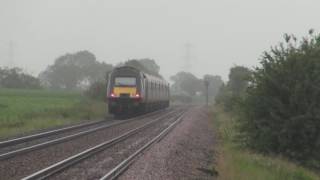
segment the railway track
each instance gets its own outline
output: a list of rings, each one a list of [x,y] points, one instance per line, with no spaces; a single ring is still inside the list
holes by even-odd
[[[159,111],[150,113],[132,118],[126,120],[106,122],[107,121],[101,121],[82,124],[72,126],[54,130],[40,133],[18,138],[13,139],[0,142],[0,160],[3,160],[14,157],[18,155],[33,151],[53,145],[65,142],[83,136],[99,131],[114,127],[123,124],[133,121],[151,117],[164,110]]]
[[[110,180],[115,179],[125,171],[134,161],[136,157],[140,155],[148,148],[150,148],[150,146],[158,141],[159,141],[167,134],[182,120],[183,116],[182,115],[178,118],[166,128],[160,132],[157,136],[152,139],[147,143],[127,158],[121,162],[115,167],[107,173],[102,177],[101,176],[100,180]]]
[[[22,153],[17,153],[12,155],[12,150],[10,155],[0,160],[0,175],[1,179],[19,179],[40,169],[51,165],[62,160],[67,158],[73,155],[81,152],[89,148],[108,140],[112,139],[118,136],[135,128],[145,124],[154,119],[176,112],[179,108],[175,107],[155,112],[137,117],[126,120],[122,120],[115,122],[118,123],[107,128],[102,129],[80,136],[72,138],[69,138],[69,136],[73,136],[74,134],[68,134],[68,138],[63,136],[57,139],[64,138],[64,140],[60,142],[56,139],[46,141],[45,142],[46,138],[42,139],[45,141],[39,144],[35,144],[36,148],[27,150]],[[100,126],[94,128],[99,128],[105,125],[100,123]],[[23,148],[27,149],[31,147],[28,146]],[[78,132],[76,134],[80,133],[84,132]],[[51,143],[52,140],[55,143]],[[107,125],[114,124],[111,123]]]
[[[32,141],[38,139],[46,137],[53,135],[55,135],[69,131],[75,130],[96,125],[106,122],[107,121],[99,121],[97,122],[92,122],[75,125],[62,128],[58,129],[56,129],[39,133],[25,136],[12,139],[4,140],[5,141],[0,141],[0,148],[3,148],[15,145]]]
[[[91,161],[95,163],[97,158],[101,160],[101,158],[108,159],[108,155],[109,155],[111,159],[120,159],[116,161],[108,164],[116,164],[111,170],[109,167],[109,171],[106,175],[104,171],[99,178],[106,179],[114,179],[120,174],[132,163],[135,158],[154,143],[158,141],[162,138],[180,122],[186,109],[182,108],[166,113],[151,120],[150,121],[123,133],[118,136],[87,149],[86,150],[74,155],[29,175],[23,178],[24,180],[37,179],[45,179],[49,178],[58,179],[70,179],[64,176],[65,174],[72,175],[72,169],[77,166],[83,166],[87,167],[85,164]],[[119,156],[119,152],[124,152],[127,151],[133,152],[127,156],[123,156],[121,159],[115,157]],[[90,168],[95,165],[89,163]],[[106,156],[105,153],[109,154]]]

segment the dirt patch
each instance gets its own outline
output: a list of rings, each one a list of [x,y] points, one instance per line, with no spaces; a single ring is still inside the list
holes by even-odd
[[[155,180],[160,179],[172,180],[181,179],[215,179],[217,172],[213,170],[212,166],[214,157],[214,148],[215,140],[213,132],[210,126],[210,119],[207,110],[203,107],[195,107],[186,113],[183,121],[166,137],[163,140],[156,144],[137,160],[119,179],[123,180],[126,179],[137,179],[135,180],[151,179]]]

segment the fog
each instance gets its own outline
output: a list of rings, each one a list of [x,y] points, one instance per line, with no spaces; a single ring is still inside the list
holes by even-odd
[[[263,1],[255,0],[226,0],[222,1],[212,0],[191,1],[183,0],[129,0],[125,1],[119,0],[30,0],[26,1],[20,0],[0,0],[0,66],[18,66],[24,68],[30,73],[36,75],[45,68],[48,64],[52,64],[55,58],[68,52],[73,53],[80,50],[88,50],[95,54],[97,60],[113,64],[133,58],[153,58],[161,67],[161,73],[167,78],[179,71],[184,70],[189,71],[200,77],[206,74],[221,75],[226,81],[229,68],[236,64],[251,67],[258,65],[261,53],[280,41],[284,33],[291,33],[301,36],[307,33],[308,29],[313,28],[318,32],[320,25],[319,21],[320,13],[318,9],[320,1],[312,0],[267,0]],[[185,47],[189,44],[189,50]]]

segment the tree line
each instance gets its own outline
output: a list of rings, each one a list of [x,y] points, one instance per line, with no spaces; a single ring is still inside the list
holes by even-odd
[[[210,98],[211,99],[215,99],[214,98],[218,92],[221,85],[222,86],[223,85],[223,81],[221,77],[222,76],[206,74],[202,78],[198,78],[193,74],[189,72],[187,72],[181,71],[170,77],[170,79],[174,82],[171,86],[172,96],[180,101],[186,102],[190,102],[192,101],[192,97],[197,96],[205,96],[206,92],[205,81],[209,82],[208,90],[208,94]]]
[[[36,77],[26,73],[21,68],[0,68],[0,87],[5,88],[24,88],[35,89],[42,88],[62,90],[81,90],[86,89],[85,94],[96,99],[105,99],[106,86],[109,72],[111,72],[114,67],[125,65],[131,66],[149,74],[162,78],[164,78],[160,74],[160,66],[152,59],[147,58],[141,59],[130,59],[115,65],[105,63],[97,60],[94,54],[86,50],[73,53],[67,53],[55,59],[53,64],[49,65]],[[204,79],[210,82],[209,91],[209,95],[214,98],[223,82],[220,76],[206,74],[203,78],[198,78],[191,73],[181,71],[169,78],[173,81],[172,88],[172,94],[182,101],[191,101],[191,97],[198,93],[204,94],[205,91],[204,86]]]
[[[311,30],[308,35],[299,40],[293,35],[284,34],[284,42],[283,42],[263,53],[259,66],[251,69],[244,67],[233,67],[230,72],[229,81],[226,85],[222,86],[216,99],[217,104],[222,105],[226,111],[233,113],[237,121],[239,133],[238,139],[241,144],[254,150],[265,153],[279,155],[293,160],[308,166],[319,169],[320,167],[320,58],[320,35]]]
[[[37,89],[41,88],[40,80],[37,78],[24,72],[21,68],[16,68],[18,67],[12,68],[1,68],[0,66],[0,88],[11,88],[30,89]]]

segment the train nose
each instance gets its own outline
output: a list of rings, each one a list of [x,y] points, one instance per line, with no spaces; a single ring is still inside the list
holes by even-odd
[[[114,87],[112,92],[115,96],[120,97],[132,97],[136,96],[137,92],[137,88],[135,87]]]

